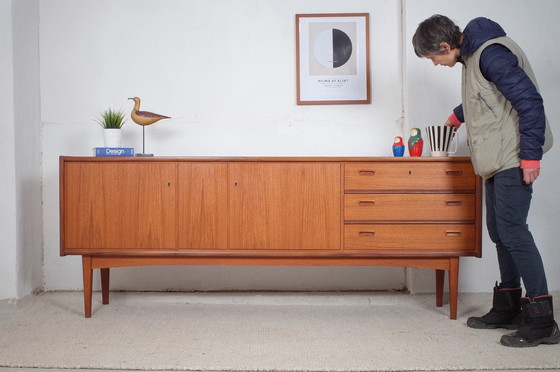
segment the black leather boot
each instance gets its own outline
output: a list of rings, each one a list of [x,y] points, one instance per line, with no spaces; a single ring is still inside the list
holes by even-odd
[[[493,307],[488,313],[480,317],[470,317],[467,321],[467,325],[472,328],[481,329],[492,329],[497,328],[514,329],[518,329],[521,323],[521,307],[520,300],[522,292],[522,288],[515,288],[511,289],[507,288],[500,289],[497,285],[494,287],[493,302]]]
[[[523,314],[523,324],[516,332],[502,336],[500,341],[504,346],[519,347],[529,347],[536,346],[540,344],[556,344],[560,342],[560,332],[557,324],[554,319],[552,295],[535,297],[532,302],[529,298],[522,298],[521,303]]]

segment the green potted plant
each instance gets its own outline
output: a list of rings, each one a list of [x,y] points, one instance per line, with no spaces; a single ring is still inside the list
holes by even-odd
[[[126,121],[124,112],[122,111],[113,110],[109,108],[103,112],[101,114],[97,121],[101,126],[104,130],[104,139],[105,147],[121,147],[122,131],[122,127]]]

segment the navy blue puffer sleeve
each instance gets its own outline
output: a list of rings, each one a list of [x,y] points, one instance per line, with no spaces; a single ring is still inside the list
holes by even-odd
[[[453,111],[458,120],[462,123],[464,123],[465,120],[464,119],[463,107],[462,104],[461,104],[456,107],[455,107]]]
[[[543,100],[536,87],[523,69],[519,66],[517,57],[508,49],[504,46],[499,44],[492,44],[483,51],[480,61],[480,69],[485,78],[496,85],[497,89],[511,102],[519,117],[520,147],[519,159],[528,160],[540,160],[543,154],[542,147],[544,143],[546,121]]]

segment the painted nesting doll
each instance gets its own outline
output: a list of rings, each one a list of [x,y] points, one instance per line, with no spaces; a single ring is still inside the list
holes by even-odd
[[[399,136],[396,136],[394,139],[394,143],[392,147],[394,157],[403,157],[405,148],[403,141],[403,138]]]
[[[423,140],[421,134],[421,130],[418,128],[413,128],[411,131],[411,135],[408,141],[408,143],[409,153],[411,157],[419,157],[422,155],[423,147]]]

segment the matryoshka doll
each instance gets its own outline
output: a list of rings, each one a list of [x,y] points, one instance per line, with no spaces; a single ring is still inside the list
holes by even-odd
[[[421,130],[418,128],[413,128],[411,131],[411,135],[408,141],[408,143],[409,153],[411,157],[419,157],[422,155],[423,147],[423,140],[421,134]]]
[[[403,138],[399,136],[396,136],[394,139],[394,143],[392,147],[394,157],[403,157],[405,148],[403,141]]]

